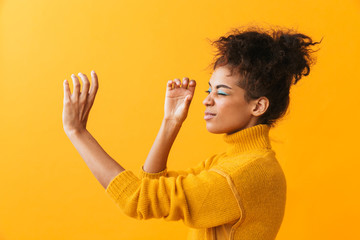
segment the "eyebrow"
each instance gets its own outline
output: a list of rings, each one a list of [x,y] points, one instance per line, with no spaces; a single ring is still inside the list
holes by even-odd
[[[232,89],[232,88],[226,85],[220,84],[221,85],[217,85],[216,88],[217,89],[221,88],[221,87],[225,88]],[[211,88],[211,85],[209,81],[208,83]]]

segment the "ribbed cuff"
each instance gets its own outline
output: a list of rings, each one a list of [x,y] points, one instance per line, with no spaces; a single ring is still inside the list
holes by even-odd
[[[108,193],[115,201],[119,199],[123,196],[126,198],[130,196],[136,190],[141,181],[132,171],[128,170],[125,170],[120,173],[111,181],[106,189],[106,193]]]
[[[145,178],[156,179],[162,176],[166,176],[167,172],[167,168],[165,168],[165,169],[161,171],[156,173],[153,173],[145,172],[142,165],[140,172],[140,178]]]

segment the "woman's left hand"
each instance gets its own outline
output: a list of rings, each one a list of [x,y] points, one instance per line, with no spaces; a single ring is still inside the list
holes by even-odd
[[[189,81],[189,78],[185,77],[184,76],[182,84],[179,78],[176,78],[173,82],[172,80],[168,81],[166,90],[166,94],[164,110],[164,120],[170,120],[174,121],[179,124],[182,124],[185,120],[187,116],[190,104],[193,97],[196,85],[196,81],[194,80]]]
[[[68,81],[64,79],[64,92],[63,113],[62,117],[63,123],[63,128],[67,135],[73,132],[80,132],[86,130],[86,126],[90,110],[94,102],[95,98],[98,88],[98,79],[96,74],[93,70],[91,73],[92,83],[90,91],[89,92],[90,83],[86,75],[81,73],[78,74],[81,79],[83,83],[81,93],[80,90],[80,84],[79,80],[76,75],[72,74],[72,78],[74,87],[73,94],[71,94]]]

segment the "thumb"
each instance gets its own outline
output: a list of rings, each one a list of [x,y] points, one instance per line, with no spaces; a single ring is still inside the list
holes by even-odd
[[[191,95],[187,95],[184,100],[185,103],[188,104],[191,102],[192,96]]]
[[[69,88],[69,84],[67,80],[64,80],[63,84],[64,88],[64,101],[66,101],[70,100],[70,97],[71,93]]]
[[[189,107],[192,99],[192,96],[191,95],[187,95],[184,100],[185,108],[187,111]]]

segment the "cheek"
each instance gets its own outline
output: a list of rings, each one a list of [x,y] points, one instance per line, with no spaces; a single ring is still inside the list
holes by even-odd
[[[225,101],[219,101],[217,104],[218,108],[220,112],[226,114],[224,113],[236,114],[240,111],[242,111],[242,107],[241,104],[232,100],[226,100],[228,101],[223,100]]]
[[[224,102],[219,104],[220,114],[222,115],[221,117],[231,121],[240,121],[248,116],[248,110],[247,105],[241,102]]]

